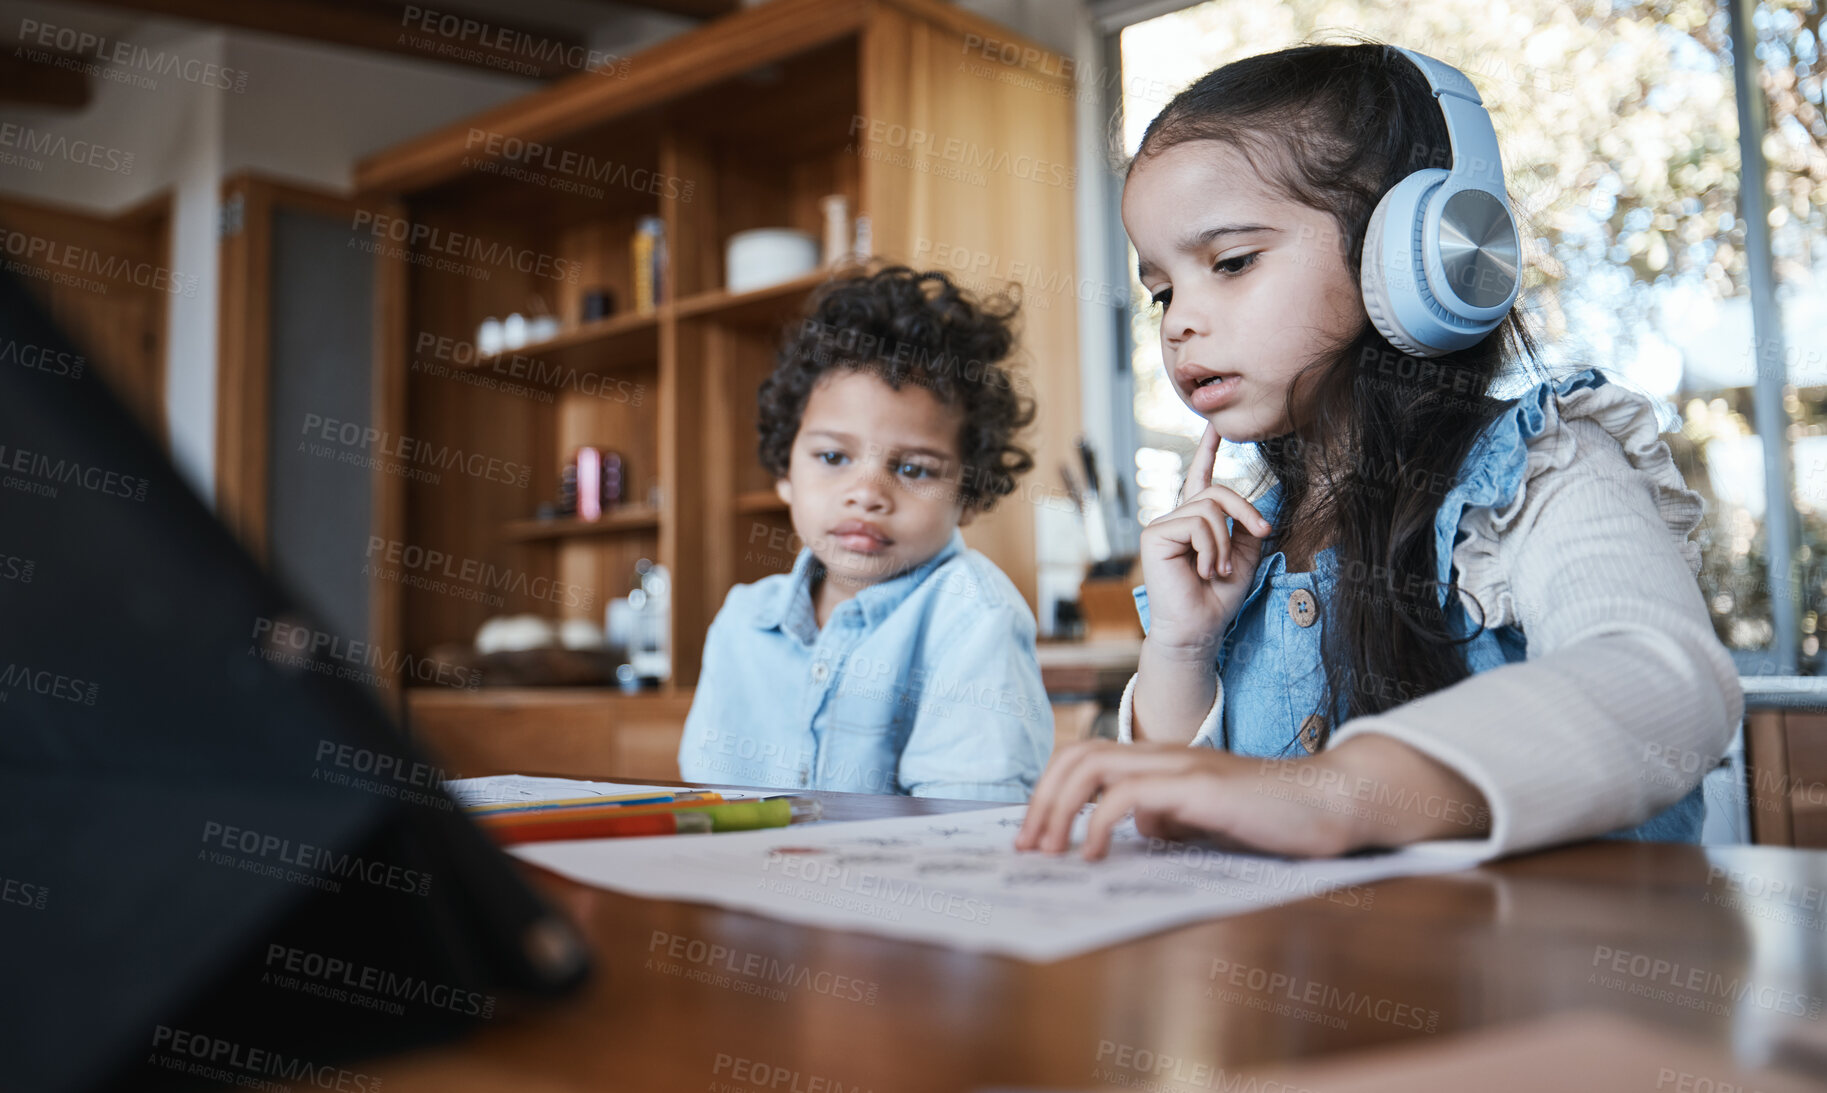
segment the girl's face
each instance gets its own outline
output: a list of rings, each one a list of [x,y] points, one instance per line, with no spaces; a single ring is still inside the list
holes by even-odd
[[[1261,440],[1295,431],[1287,413],[1287,393],[1297,373],[1319,353],[1354,336],[1368,319],[1331,215],[1288,199],[1260,178],[1245,156],[1229,143],[1201,140],[1179,143],[1135,163],[1122,196],[1122,219],[1139,257],[1138,278],[1161,309],[1160,339],[1167,376],[1184,402],[1212,424],[1221,437],[1241,441]]]

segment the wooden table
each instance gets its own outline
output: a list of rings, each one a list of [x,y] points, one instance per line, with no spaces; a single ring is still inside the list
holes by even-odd
[[[1620,1013],[1676,1032],[1684,1042],[1763,1065],[1790,1029],[1827,1027],[1827,906],[1827,853],[1774,848],[1590,842],[1452,875],[1402,880],[1178,929],[1042,966],[862,934],[818,929],[697,905],[635,898],[589,888],[528,867],[537,885],[582,924],[596,950],[597,974],[573,999],[448,1047],[360,1066],[391,1093],[407,1091],[764,1090],[835,1093],[994,1087],[1220,1089],[1243,1072],[1375,1045],[1423,1041],[1584,1007]],[[990,807],[979,803],[820,793],[829,819],[850,820]],[[817,982],[767,994],[727,969],[751,958],[803,965]],[[713,968],[702,954],[715,945],[734,955]],[[1813,1021],[1784,1011],[1815,1008]]]

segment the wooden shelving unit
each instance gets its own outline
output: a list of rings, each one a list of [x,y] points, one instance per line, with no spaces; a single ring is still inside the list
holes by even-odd
[[[471,368],[557,390],[576,384],[579,376],[607,374],[653,361],[657,357],[660,316],[656,314],[625,314],[582,323],[565,330],[554,338],[498,353],[478,355]]]
[[[787,504],[771,489],[746,491],[735,498],[735,511],[740,514],[779,512],[787,512]]]
[[[424,236],[472,241],[455,262],[394,262],[378,287],[391,334],[381,364],[403,403],[405,430],[416,442],[479,454],[526,472],[523,476],[451,473],[405,484],[392,525],[414,546],[592,592],[585,607],[520,598],[495,606],[422,588],[392,586],[400,647],[416,652],[447,642],[468,642],[486,616],[523,611],[601,619],[607,601],[627,594],[638,558],[663,562],[674,574],[674,679],[663,697],[686,698],[697,677],[703,634],[730,586],[791,568],[789,514],[755,459],[755,389],[773,365],[781,334],[824,274],[736,295],[723,289],[722,253],[730,235],[752,227],[785,226],[821,233],[820,197],[839,192],[872,221],[876,257],[917,264],[936,242],[997,256],[1000,267],[1075,272],[1073,190],[993,165],[1011,160],[1072,163],[1075,95],[1061,59],[1042,50],[1024,53],[1025,70],[975,56],[970,40],[1022,41],[1005,29],[934,0],[772,0],[713,21],[633,57],[626,79],[583,74],[370,157],[356,172],[360,194],[392,201]],[[1023,355],[1033,390],[1042,395],[1038,433],[1029,438],[1041,468],[1066,459],[1079,429],[1075,297],[1026,314]],[[540,502],[555,500],[562,465],[585,443],[622,453],[630,507],[593,522],[532,519]],[[484,317],[544,311],[561,319],[558,337],[451,369],[422,367],[414,348],[426,334],[467,343]],[[671,260],[656,312],[581,322],[585,293],[606,288],[623,309],[633,300],[630,241],[640,216],[663,218]],[[1034,599],[1034,508],[1009,501],[966,534]],[[949,147],[972,149],[994,161],[962,181],[945,172]],[[867,139],[877,123],[937,136],[913,150]],[[448,718],[469,699],[440,693],[417,704]],[[511,161],[478,153],[537,144],[545,152]],[[515,706],[513,694],[489,693],[489,718]]]
[[[530,542],[610,534],[633,530],[652,530],[659,526],[659,510],[648,506],[630,506],[605,512],[597,521],[587,521],[573,517],[511,521],[502,528],[504,537],[515,542]]]
[[[776,322],[787,321],[797,314],[808,293],[826,279],[822,272],[798,278],[776,285],[739,293],[718,289],[700,293],[679,302],[672,312],[677,318],[712,317],[732,322]]]

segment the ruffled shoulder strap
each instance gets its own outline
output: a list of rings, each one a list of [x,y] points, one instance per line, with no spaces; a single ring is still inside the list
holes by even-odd
[[[1456,566],[1462,589],[1475,597],[1484,610],[1484,625],[1492,628],[1518,621],[1498,557],[1499,540],[1521,513],[1529,482],[1572,463],[1578,457],[1575,431],[1563,427],[1567,422],[1585,418],[1614,438],[1631,467],[1649,479],[1660,514],[1694,575],[1700,573],[1700,545],[1689,538],[1705,514],[1702,496],[1688,488],[1665,443],[1653,404],[1644,396],[1614,383],[1595,369],[1587,369],[1566,378],[1536,384],[1485,429],[1464,462],[1463,471],[1436,513],[1436,561],[1443,605],[1446,583]]]

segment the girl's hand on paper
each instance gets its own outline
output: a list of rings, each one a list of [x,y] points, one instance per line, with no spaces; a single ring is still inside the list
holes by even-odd
[[[1455,772],[1399,740],[1378,734],[1365,734],[1343,742],[1315,756],[1290,759],[1254,758],[1188,745],[1082,741],[1057,751],[1037,786],[1015,843],[1015,849],[1062,853],[1069,849],[1073,823],[1083,805],[1095,800],[1081,853],[1088,860],[1102,859],[1108,851],[1112,829],[1132,812],[1142,836],[1166,839],[1201,838],[1227,848],[1297,857],[1335,856],[1366,847],[1403,845],[1427,839],[1481,837],[1490,830],[1490,811],[1481,792]]]
[[[1301,801],[1314,794],[1276,776],[1279,768],[1292,768],[1297,761],[1255,759],[1186,744],[1123,744],[1102,740],[1077,742],[1055,753],[1035,790],[1015,842],[1016,849],[1060,853],[1069,850],[1072,826],[1083,804],[1099,801],[1089,820],[1082,856],[1091,861],[1103,858],[1108,849],[1111,829],[1133,811],[1139,833],[1150,838],[1181,839],[1198,836],[1223,845],[1291,856],[1333,856],[1351,850],[1349,817]]]
[[[1179,507],[1149,523],[1141,532],[1139,546],[1143,577],[1148,593],[1150,624],[1147,640],[1159,646],[1208,649],[1247,595],[1270,525],[1244,497],[1228,487],[1211,484],[1216,454],[1221,439],[1209,421],[1195,453]],[[1234,526],[1227,529],[1226,516],[1233,518]]]

